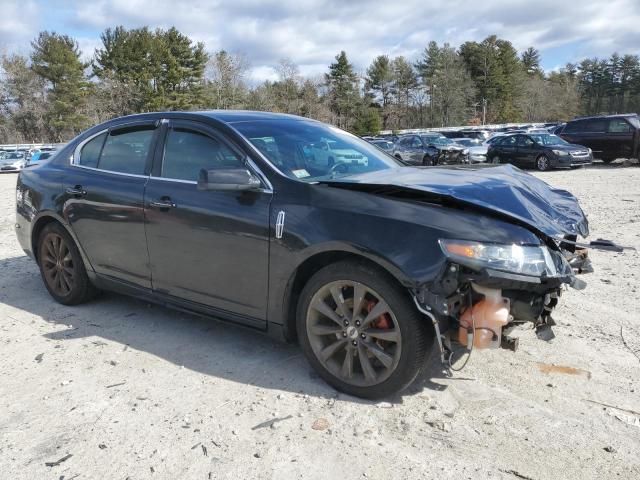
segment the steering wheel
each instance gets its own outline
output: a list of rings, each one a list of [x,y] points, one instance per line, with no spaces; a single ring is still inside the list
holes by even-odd
[[[344,163],[337,163],[332,166],[329,171],[329,174],[331,178],[335,178],[335,175],[338,173],[347,173],[348,169],[348,164]],[[340,170],[344,171],[340,172]]]

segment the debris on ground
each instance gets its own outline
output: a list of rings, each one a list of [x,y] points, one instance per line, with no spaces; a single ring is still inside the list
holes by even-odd
[[[255,430],[263,428],[267,428],[271,427],[277,423],[280,422],[293,418],[292,414],[287,416],[279,418],[274,418],[263,422],[252,427],[251,430]]]
[[[313,430],[321,431],[326,430],[329,426],[330,425],[328,421],[324,418],[319,418],[315,420],[311,426]]]
[[[63,457],[56,461],[52,462],[47,462],[46,461],[45,466],[50,467],[54,467],[59,465],[71,458],[74,455],[70,454],[67,454],[67,455]]]

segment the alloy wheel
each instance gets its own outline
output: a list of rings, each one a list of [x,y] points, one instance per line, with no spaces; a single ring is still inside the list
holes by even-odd
[[[493,157],[491,162],[493,163],[491,164],[500,164],[500,159],[497,155]]]
[[[47,234],[43,241],[42,257],[42,266],[45,279],[49,287],[58,295],[63,297],[69,295],[73,289],[75,284],[75,271],[71,252],[64,238],[56,233],[51,232]]]
[[[378,384],[390,377],[397,367],[401,356],[402,342],[401,332],[396,318],[387,302],[374,290],[359,282],[343,280],[331,282],[320,288],[312,298],[306,314],[306,325],[309,341],[314,354],[323,367],[344,382],[357,386],[370,386]]]
[[[549,161],[547,157],[543,155],[541,155],[541,156],[537,158],[536,163],[537,168],[541,171],[545,171],[549,169]]]

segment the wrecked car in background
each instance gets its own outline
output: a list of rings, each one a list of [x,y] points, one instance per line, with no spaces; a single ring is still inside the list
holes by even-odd
[[[589,269],[588,259],[575,240],[588,235],[588,222],[575,197],[509,165],[484,168],[406,167],[374,146],[339,129],[310,119],[260,112],[216,111],[188,113],[173,112],[136,115],[112,120],[82,133],[49,161],[21,171],[17,184],[17,236],[24,251],[38,262],[46,288],[56,301],[68,305],[89,301],[98,289],[113,290],[173,307],[242,324],[300,344],[309,362],[330,385],[350,394],[374,399],[400,391],[414,380],[434,347],[447,367],[453,355],[479,348],[516,345],[505,333],[513,324],[532,322],[541,336],[550,336],[551,314],[565,286],[584,287],[575,274]],[[340,145],[340,151],[359,157],[353,161],[320,162],[309,155],[309,145]]]

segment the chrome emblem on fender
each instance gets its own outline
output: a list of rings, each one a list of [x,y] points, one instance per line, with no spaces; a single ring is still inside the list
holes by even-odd
[[[275,234],[277,239],[281,239],[282,237],[284,228],[285,212],[281,210],[278,214],[277,216],[275,228]]]

